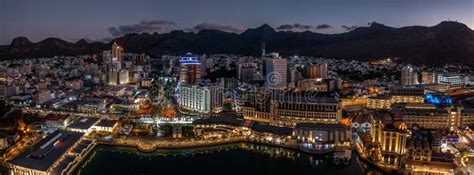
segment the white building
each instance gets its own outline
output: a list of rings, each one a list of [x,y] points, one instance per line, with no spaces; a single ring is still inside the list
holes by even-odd
[[[223,92],[224,88],[222,84],[197,85],[184,84],[179,87],[179,91],[178,102],[180,106],[185,109],[195,111],[207,113],[221,108],[223,104],[223,98],[224,100]]]

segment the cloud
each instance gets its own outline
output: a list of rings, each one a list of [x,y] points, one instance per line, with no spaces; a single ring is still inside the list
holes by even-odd
[[[236,33],[240,33],[244,31],[244,29],[235,27],[228,25],[224,25],[209,23],[201,23],[191,28],[185,29],[184,29],[185,31],[196,32],[203,30],[217,30],[227,32]]]
[[[316,26],[300,24],[298,23],[294,23],[296,24],[287,24],[281,25],[275,29],[278,29],[276,30],[294,31],[298,31],[315,30],[322,30],[331,28],[331,26],[327,24],[321,24]]]
[[[171,26],[175,26],[177,24],[173,21],[165,20],[142,20],[141,22],[137,24],[125,25],[120,25],[116,27],[109,27],[107,30],[114,36],[119,36],[130,33],[154,32],[162,32]]]
[[[354,30],[355,29],[359,27],[356,25],[349,26],[345,25],[340,26],[345,30],[348,31]]]
[[[317,24],[316,29],[321,30],[331,28],[331,26],[327,24],[321,24],[319,25],[318,26]]]

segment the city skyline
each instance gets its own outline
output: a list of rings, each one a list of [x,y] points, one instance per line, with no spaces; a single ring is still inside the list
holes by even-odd
[[[94,2],[88,1],[74,2],[56,1],[52,0],[39,2],[25,0],[19,1],[12,1],[8,0],[0,3],[0,19],[5,22],[1,24],[0,45],[9,44],[15,37],[24,36],[35,42],[37,42],[49,37],[56,37],[71,41],[82,39],[94,41],[103,41],[129,33],[155,32],[166,33],[173,30],[196,31],[204,29],[215,29],[230,32],[239,33],[248,28],[254,28],[264,24],[268,24],[278,30],[303,31],[307,30],[315,32],[328,34],[345,32],[359,26],[366,26],[373,21],[394,27],[400,27],[416,25],[427,26],[433,26],[440,22],[449,20],[464,23],[472,29],[474,25],[473,1],[467,0],[452,1],[436,0],[396,1],[388,0],[380,1],[364,0],[355,2],[342,0],[309,2],[305,1],[295,1],[289,2],[272,0],[255,2],[245,1],[207,1],[197,4],[181,1],[143,1],[131,3],[124,1],[111,1]]]
[[[142,174],[248,174],[271,175],[306,174],[432,174],[453,175],[474,174],[474,0],[262,0],[255,2],[248,0],[173,0],[101,1],[81,0],[2,0],[0,4],[0,121],[0,175],[69,175],[110,174],[119,175]]]

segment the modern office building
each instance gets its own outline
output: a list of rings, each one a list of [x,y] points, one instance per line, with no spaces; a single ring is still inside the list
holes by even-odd
[[[283,89],[287,88],[288,78],[287,79],[288,70],[287,59],[281,58],[267,58],[265,61],[265,69],[266,73],[265,78],[265,83],[268,88],[275,89]]]

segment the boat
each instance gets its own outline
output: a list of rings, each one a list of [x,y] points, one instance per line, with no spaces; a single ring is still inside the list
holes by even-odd
[[[346,165],[350,164],[351,161],[352,151],[348,149],[343,149],[341,150],[337,150],[334,152],[334,156],[333,163],[337,165]]]

